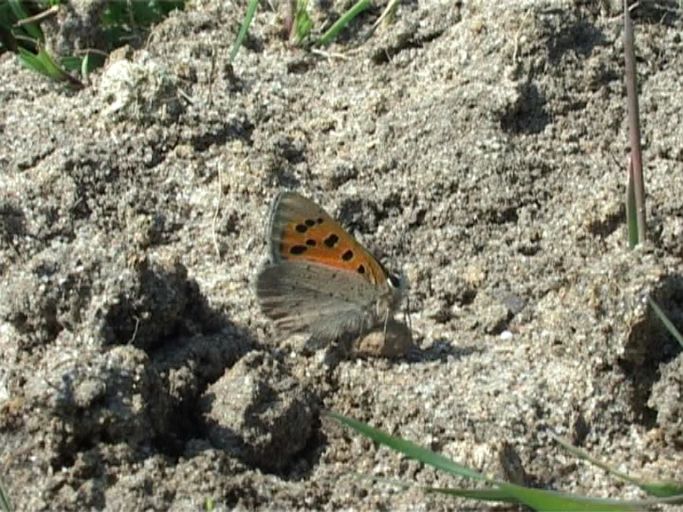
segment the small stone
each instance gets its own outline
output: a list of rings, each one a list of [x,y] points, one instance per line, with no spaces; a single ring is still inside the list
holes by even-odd
[[[501,332],[499,336],[502,341],[508,341],[512,339],[513,338],[513,334],[512,332],[508,330],[503,330],[505,331]]]
[[[397,358],[406,355],[411,349],[415,348],[410,330],[405,324],[391,320],[387,325],[386,334],[383,329],[373,331],[360,338],[354,347],[354,353],[361,356],[374,357]]]

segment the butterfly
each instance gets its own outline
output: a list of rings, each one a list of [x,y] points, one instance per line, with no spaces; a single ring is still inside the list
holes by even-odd
[[[399,306],[407,288],[406,280],[400,275],[388,272],[382,264],[336,221],[314,202],[295,192],[285,190],[277,195],[271,208],[267,230],[269,262],[260,269],[256,279],[256,294],[262,310],[285,333],[304,332],[321,341],[332,341],[346,334],[360,335],[384,324],[386,330],[387,322]]]

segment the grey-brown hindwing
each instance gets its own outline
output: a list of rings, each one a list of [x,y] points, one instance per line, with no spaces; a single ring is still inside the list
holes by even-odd
[[[358,333],[371,327],[376,321],[374,303],[376,299],[376,289],[366,281],[352,273],[303,262],[281,261],[264,267],[258,274],[256,286],[259,299],[263,312],[275,321],[277,326],[287,332],[307,332],[322,340],[332,340],[345,333]]]

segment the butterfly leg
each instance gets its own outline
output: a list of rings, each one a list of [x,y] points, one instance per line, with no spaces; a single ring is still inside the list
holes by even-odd
[[[410,313],[410,307],[409,296],[407,296],[406,299],[406,306],[404,310],[404,321],[408,327],[411,332],[412,332],[412,319]]]
[[[386,338],[388,323],[388,321],[390,313],[390,309],[388,308],[387,307],[384,322],[384,328],[383,332],[384,336],[384,341],[386,344]]]

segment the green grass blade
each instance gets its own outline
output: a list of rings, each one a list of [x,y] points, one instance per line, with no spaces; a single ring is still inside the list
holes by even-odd
[[[7,0],[12,11],[18,20],[23,20],[28,18],[32,15],[25,10],[21,0]],[[44,36],[38,25],[34,23],[27,23],[22,25],[22,29],[32,38],[36,40],[36,42],[44,42]]]
[[[82,88],[83,84],[64,70],[53,58],[50,53],[41,48],[37,55],[48,75],[49,76],[57,81],[66,82],[71,86],[75,88]]]
[[[376,29],[380,24],[387,25],[393,24],[395,21],[397,8],[401,0],[389,0],[388,4],[383,12],[373,25],[373,29]]]
[[[2,481],[0,481],[0,511],[5,512],[9,512],[13,511],[13,507],[9,498],[8,494]]]
[[[88,76],[90,72],[93,68],[93,62],[91,58],[91,53],[87,52],[82,59],[80,69],[80,76],[84,78],[87,82]]]
[[[232,64],[248,32],[248,30],[253,20],[259,1],[260,0],[249,0],[249,2],[245,16],[234,44],[229,56],[229,62]]]
[[[333,412],[325,412],[326,415],[371,439],[409,457],[436,468],[441,469],[451,474],[497,485],[499,489],[483,489],[480,497],[473,495],[462,497],[474,497],[487,500],[501,500],[516,503],[522,503],[540,512],[573,512],[577,511],[592,512],[630,512],[638,509],[637,503],[606,499],[584,497],[565,493],[525,487],[495,480],[459,464],[439,454],[408,441],[388,434],[361,422]],[[457,493],[457,490],[450,490],[449,493]],[[474,492],[468,489],[467,493]]]
[[[375,477],[369,477],[370,479],[405,489],[413,487],[417,488],[427,493],[443,494],[448,496],[472,499],[484,501],[491,501],[521,504],[525,501],[520,498],[520,494],[514,485],[501,482],[501,488],[488,488],[480,489],[458,488],[452,488],[421,486],[415,486],[401,481],[385,479],[379,479]],[[567,501],[560,504],[568,507],[576,507],[575,503]],[[549,491],[538,490],[542,493],[549,493]],[[557,510],[566,510],[562,507]]]
[[[72,88],[82,88],[83,84],[63,70],[54,60],[49,53],[42,49],[40,49],[37,55],[23,48],[19,47],[18,56],[20,60],[27,68],[54,80],[62,82],[67,82]]]
[[[506,490],[502,489],[475,489],[453,488],[419,487],[422,490],[429,493],[445,494],[450,496],[457,497],[480,500],[481,501],[491,501],[511,503],[518,503],[515,497]]]
[[[74,56],[69,56],[61,58],[61,63],[64,70],[79,73],[81,77],[86,77],[95,69],[102,66],[106,57],[100,53],[88,52],[82,57]]]
[[[666,315],[658,305],[653,299],[649,298],[649,303],[655,313],[662,322],[668,331],[679,343],[683,348],[683,337]]]
[[[18,56],[23,65],[28,68],[28,69],[43,75],[48,76],[46,71],[43,66],[43,65],[38,56],[21,47],[18,47]]]
[[[649,482],[641,481],[639,485],[640,488],[649,494],[661,498],[666,498],[670,497],[675,499],[676,502],[683,503],[683,483],[670,481],[658,482]]]
[[[308,0],[298,0],[295,14],[294,23],[295,42],[299,44],[305,40],[309,36],[313,26],[313,23],[307,11],[308,4]]]
[[[426,493],[444,494],[449,496],[486,501],[513,503],[532,505],[534,501],[539,500],[535,510],[560,511],[582,510],[598,512],[603,510],[626,511],[641,510],[645,508],[665,504],[677,503],[681,496],[665,499],[623,501],[610,499],[590,498],[552,491],[525,488],[511,484],[501,483],[501,488],[495,488],[477,489],[416,486],[397,480],[373,477],[367,477],[367,479],[390,485],[404,489],[417,488]],[[527,489],[532,493],[526,493]]]
[[[318,41],[318,45],[325,46],[332,42],[343,29],[356,17],[371,6],[371,0],[358,0],[355,4],[338,19],[321,37]]]
[[[329,411],[324,414],[330,417],[360,433],[374,441],[389,447],[409,457],[436,468],[441,469],[451,474],[480,481],[491,481],[487,477],[475,471],[456,463],[445,457],[404,439],[392,436],[384,432],[359,421],[344,416],[334,412]]]
[[[520,502],[540,512],[629,512],[640,510],[636,504],[624,501],[586,497],[539,489],[528,488],[512,484],[505,484],[501,486]]]
[[[624,502],[616,500],[583,497],[539,489],[528,488],[505,483],[501,489],[484,489],[480,490],[437,488],[422,488],[427,492],[439,493],[459,497],[475,499],[482,501],[494,501],[524,504],[537,511],[550,512],[573,512],[577,511],[592,512],[632,512],[640,509],[640,504],[636,502]]]
[[[580,448],[573,446],[570,442],[551,432],[550,437],[563,447],[567,451],[579,459],[584,460],[602,469],[615,476],[635,485],[638,485],[638,480],[632,477],[593,457],[585,451]]]
[[[649,482],[639,478],[633,477],[625,473],[618,470],[612,466],[593,457],[585,451],[580,448],[574,446],[566,440],[550,432],[550,436],[566,450],[578,458],[586,461],[616,477],[637,486],[649,494],[659,497],[671,497],[683,494],[683,483],[679,482],[666,481],[658,482]],[[657,308],[651,299],[650,304]]]
[[[64,69],[70,71],[80,71],[83,63],[83,58],[75,56],[62,57],[61,62]]]
[[[403,489],[417,488],[426,493],[432,493],[445,494],[451,496],[491,501],[515,502],[514,497],[508,492],[502,489],[494,488],[475,489],[463,488],[446,488],[440,487],[420,486],[399,480],[358,474],[357,477],[360,479],[384,484]]]

